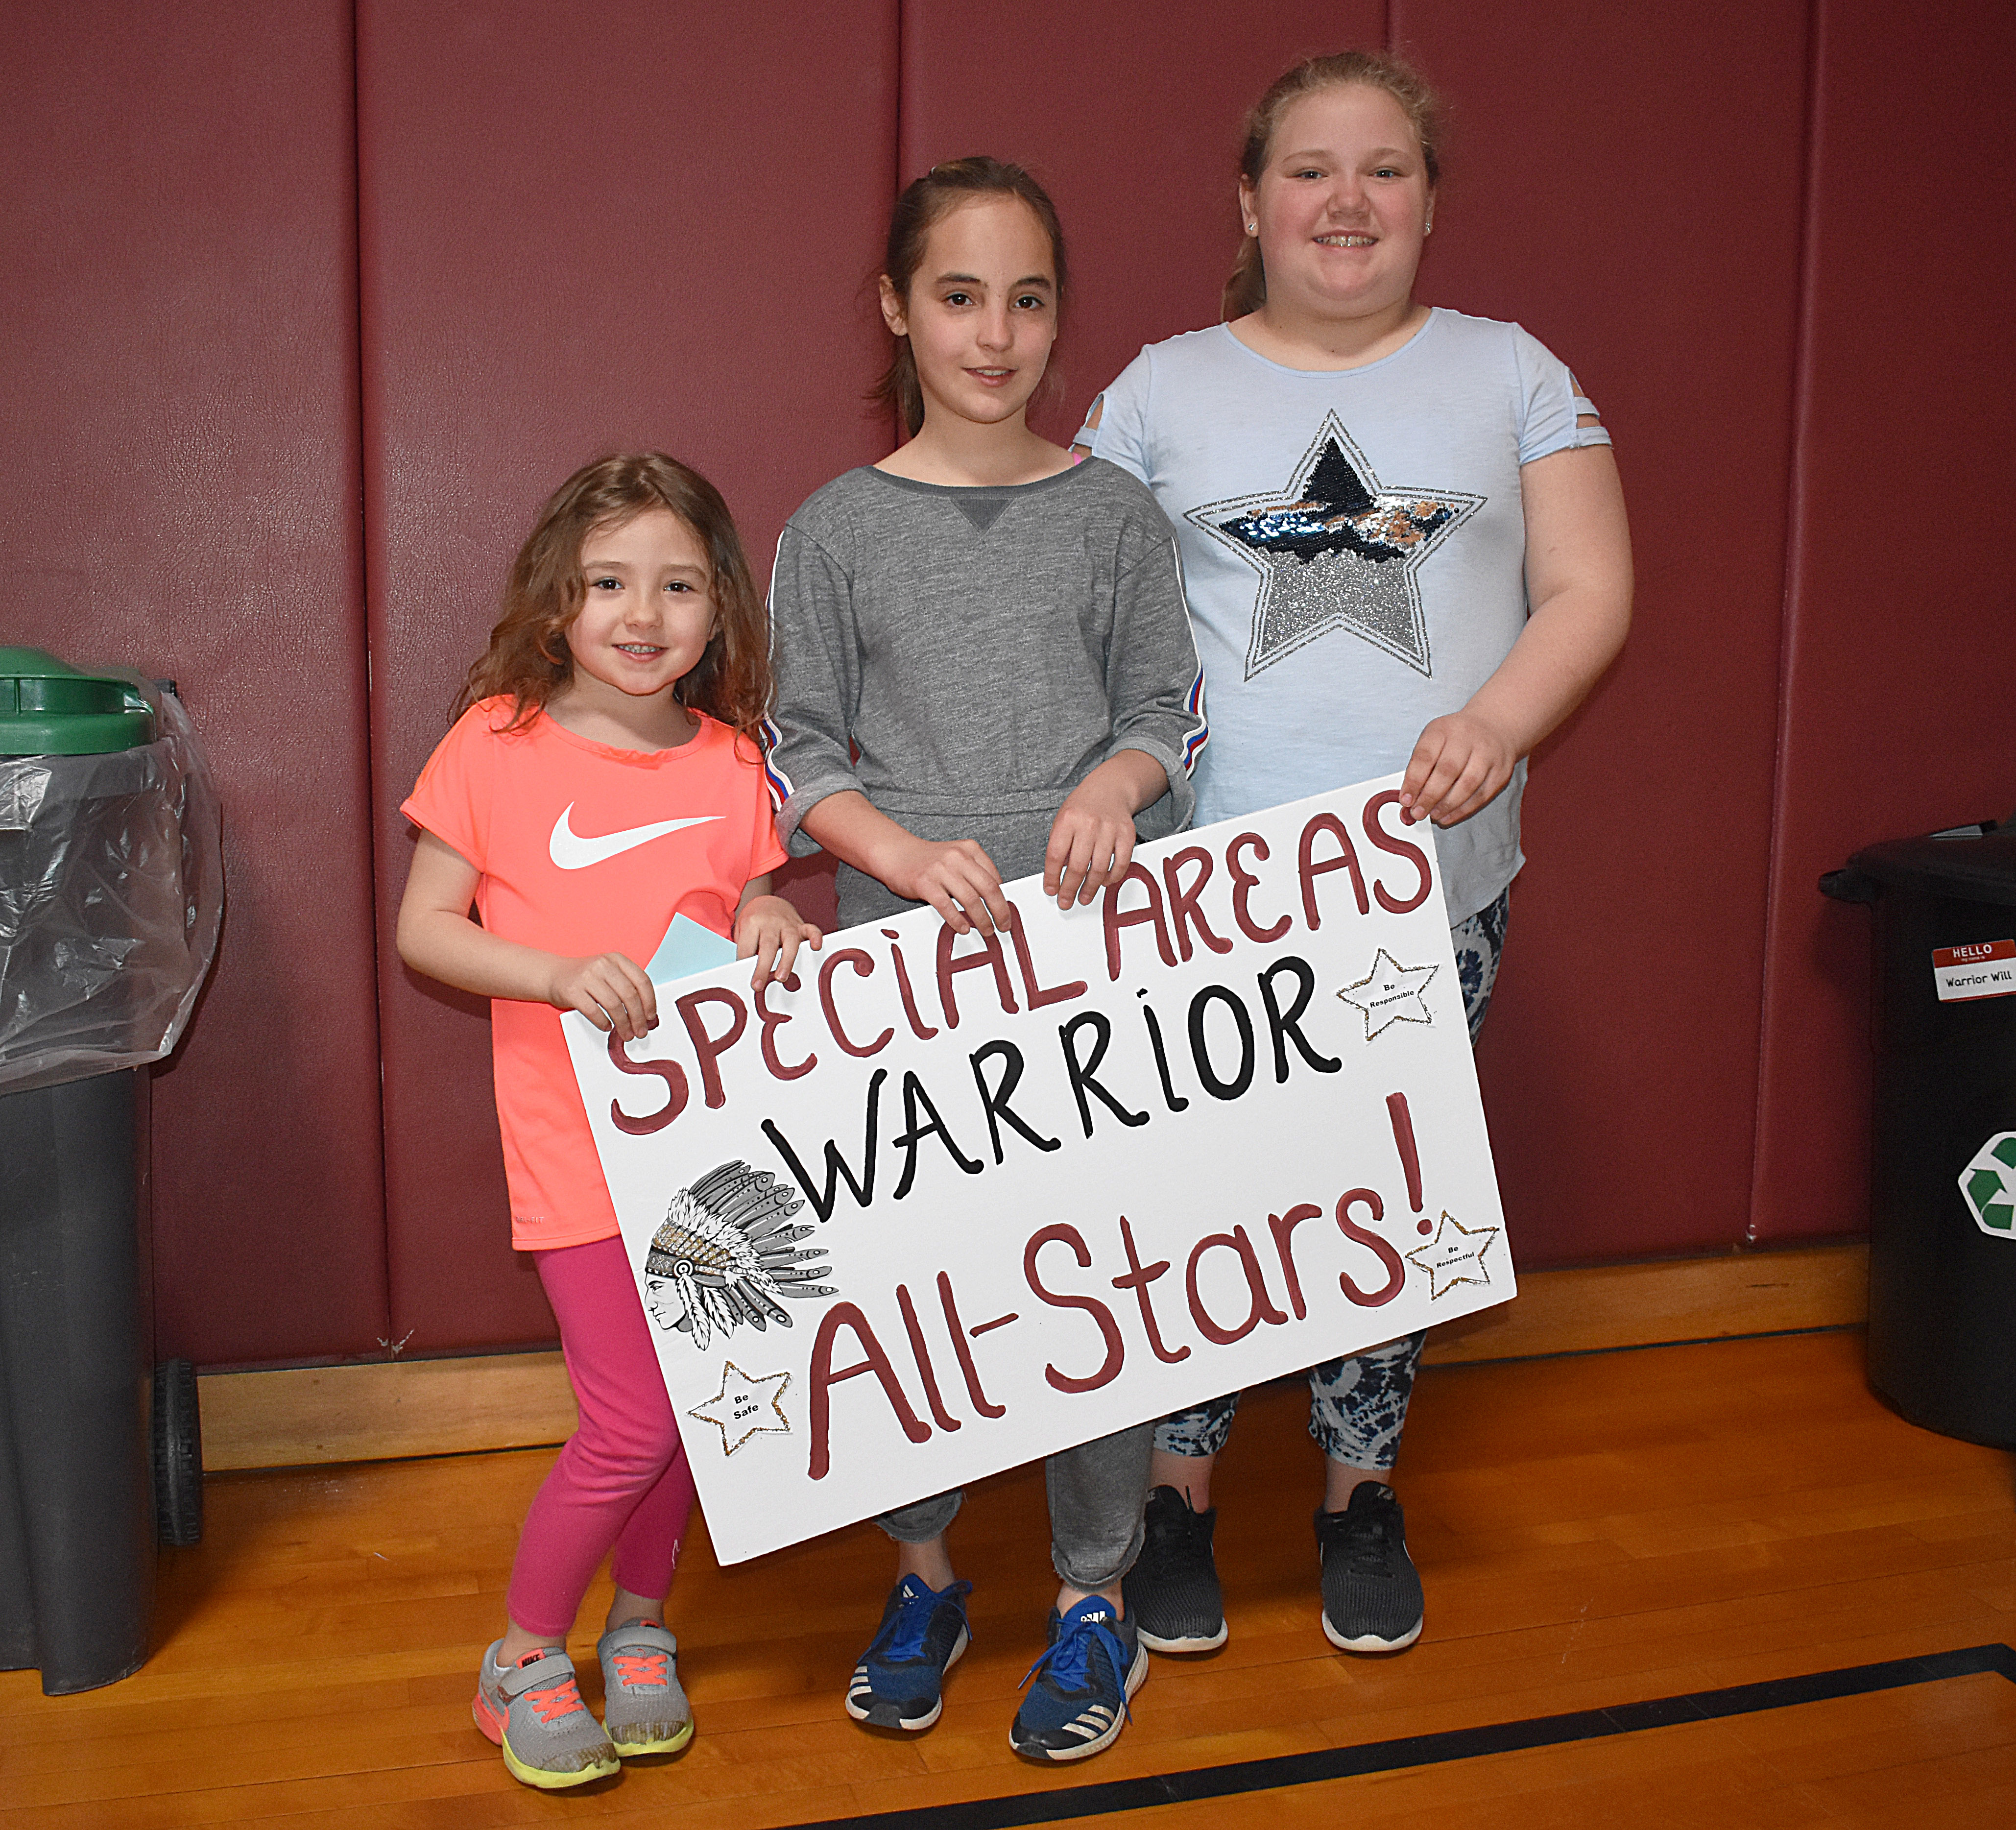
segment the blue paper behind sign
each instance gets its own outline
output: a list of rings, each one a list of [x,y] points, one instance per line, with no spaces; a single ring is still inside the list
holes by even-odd
[[[675,915],[661,943],[646,967],[647,977],[655,983],[668,982],[692,976],[732,963],[737,956],[735,945],[682,913]]]

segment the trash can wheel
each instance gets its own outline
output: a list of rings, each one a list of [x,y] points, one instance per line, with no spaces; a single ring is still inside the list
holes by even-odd
[[[203,1533],[203,1481],[201,1442],[196,1378],[193,1363],[185,1358],[158,1363],[154,1371],[152,1443],[158,1539],[163,1544],[187,1547],[200,1543]]]

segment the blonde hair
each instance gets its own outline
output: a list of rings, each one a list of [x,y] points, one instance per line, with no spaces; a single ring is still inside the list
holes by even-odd
[[[1249,188],[1257,189],[1272,152],[1272,143],[1283,117],[1294,101],[1322,90],[1355,85],[1376,88],[1390,95],[1406,113],[1420,141],[1428,186],[1432,189],[1439,180],[1440,109],[1438,99],[1419,72],[1398,56],[1379,52],[1352,50],[1306,59],[1288,70],[1270,86],[1247,116],[1238,171]],[[1267,297],[1265,273],[1257,239],[1247,235],[1222,294],[1222,315],[1229,321],[1257,310]]]

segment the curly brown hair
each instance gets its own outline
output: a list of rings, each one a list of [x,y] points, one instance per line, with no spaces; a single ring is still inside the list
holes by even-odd
[[[484,654],[470,669],[455,704],[451,719],[481,700],[509,694],[517,708],[506,731],[524,726],[573,676],[573,660],[565,634],[582,609],[586,592],[581,562],[584,542],[597,529],[617,527],[655,509],[669,510],[692,531],[707,554],[719,624],[698,662],[675,688],[681,704],[707,713],[758,746],[772,693],[767,619],[733,518],[718,490],[697,472],[661,452],[611,454],[579,469],[553,494],[513,564],[503,596],[502,611]]]
[[[1440,180],[1440,106],[1437,98],[1420,73],[1398,56],[1380,52],[1351,50],[1307,58],[1288,70],[1270,86],[1247,117],[1238,171],[1248,186],[1257,189],[1272,153],[1273,136],[1289,106],[1303,96],[1329,88],[1357,85],[1381,90],[1393,99],[1408,117],[1420,142],[1428,186],[1431,193]],[[1265,279],[1258,243],[1250,236],[1244,239],[1222,297],[1222,316],[1228,321],[1256,312],[1266,298]]]

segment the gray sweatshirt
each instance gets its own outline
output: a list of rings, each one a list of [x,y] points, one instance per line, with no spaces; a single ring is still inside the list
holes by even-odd
[[[1145,838],[1186,827],[1194,809],[1190,772],[1207,736],[1201,675],[1183,595],[1173,532],[1146,487],[1114,465],[1099,459],[1021,486],[959,488],[923,484],[864,467],[817,491],[787,523],[779,546],[769,603],[778,695],[768,760],[780,805],[778,833],[794,856],[819,848],[799,828],[806,812],[830,793],[854,788],[908,830],[927,839],[972,838],[985,848],[1006,881],[1041,870],[1052,820],[1068,793],[1098,764],[1121,748],[1139,749],[1161,764],[1171,787],[1136,823]],[[844,863],[838,870],[839,914],[848,926],[914,906]]]

